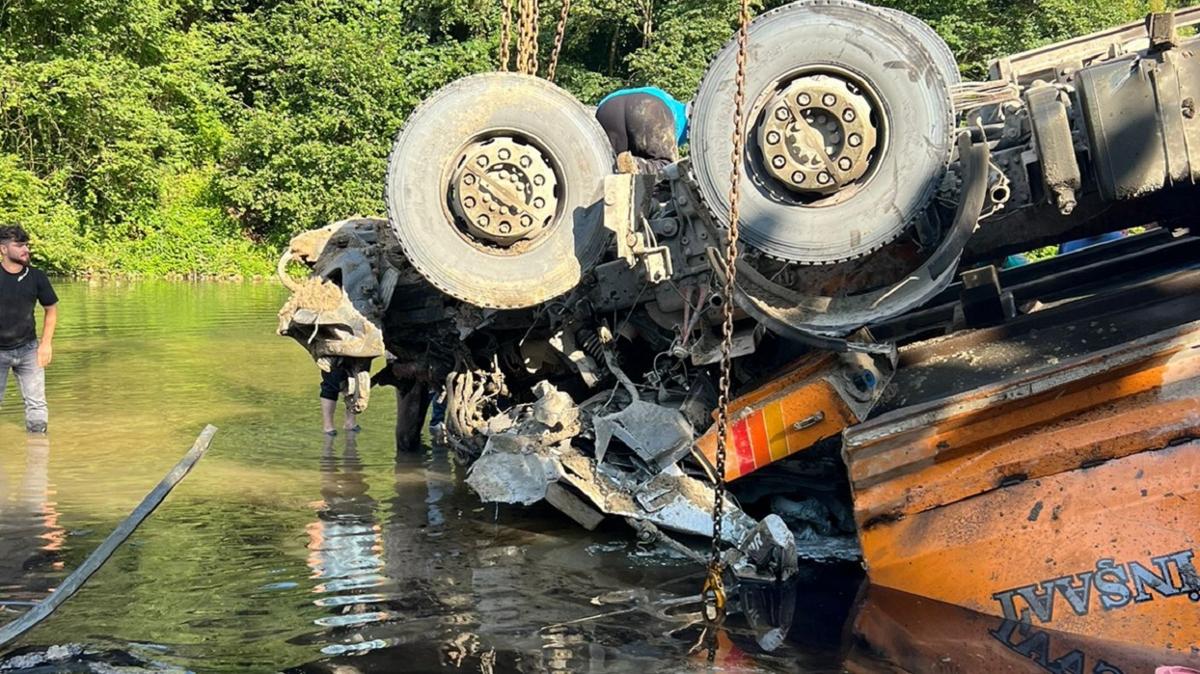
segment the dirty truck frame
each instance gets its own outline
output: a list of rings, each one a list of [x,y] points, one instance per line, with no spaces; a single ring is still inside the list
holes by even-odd
[[[1200,22],[1200,8],[1187,10],[998,60],[986,82],[962,82],[949,49],[926,25],[902,13],[851,2],[803,1],[772,10],[752,22],[738,284],[733,297],[723,296],[721,248],[727,234],[734,42],[715,56],[692,102],[690,155],[653,175],[614,175],[612,151],[589,109],[547,81],[503,72],[467,77],[430,96],[401,129],[389,160],[386,219],[356,218],[296,236],[279,266],[293,294],[280,313],[280,333],[297,339],[323,367],[349,367],[354,405],[366,406],[370,360],[387,357],[374,383],[398,386],[398,448],[415,446],[431,393],[446,406],[439,438],[471,466],[467,482],[486,501],[527,504],[545,500],[589,530],[611,517],[627,520],[642,538],[697,557],[688,541],[712,535],[715,380],[722,306],[736,305],[727,501],[722,529],[730,564],[742,578],[781,579],[802,560],[863,560],[873,584],[1017,621],[1171,651],[1194,661],[1200,632],[1195,554],[1200,513],[1200,312],[1194,210],[1200,166],[1200,39],[1180,37],[1179,28]],[[1002,266],[1005,255],[1132,227],[1135,235],[1027,266]],[[287,275],[292,260],[309,268],[303,281]]]

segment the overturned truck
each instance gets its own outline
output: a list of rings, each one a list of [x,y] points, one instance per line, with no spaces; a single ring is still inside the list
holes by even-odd
[[[1193,224],[1200,164],[1200,40],[1180,38],[1178,28],[1200,22],[1200,10],[1185,10],[998,60],[986,82],[963,82],[949,48],[927,25],[904,13],[847,0],[804,0],[766,12],[751,23],[736,290],[724,296],[722,249],[728,233],[736,58],[733,40],[714,57],[691,103],[688,157],[653,175],[616,174],[611,147],[589,108],[546,80],[504,72],[466,77],[435,93],[412,114],[396,140],[387,164],[387,219],[351,219],[296,236],[280,263],[281,278],[294,292],[281,312],[280,332],[299,341],[323,367],[349,367],[359,406],[367,404],[371,359],[388,359],[375,381],[397,386],[398,448],[413,446],[431,396],[445,403],[444,441],[471,465],[468,483],[486,501],[530,504],[544,499],[589,529],[607,517],[625,518],[641,535],[692,555],[686,537],[711,535],[716,437],[713,425],[723,305],[736,307],[727,502],[722,531],[739,574],[784,577],[802,560],[863,560],[874,583],[1000,616],[1191,653],[1200,639],[1200,584],[1193,561],[1200,515],[1200,250]],[[1116,231],[1132,235],[1034,264],[1008,267],[1005,256]],[[303,282],[287,275],[291,260],[311,268]]]

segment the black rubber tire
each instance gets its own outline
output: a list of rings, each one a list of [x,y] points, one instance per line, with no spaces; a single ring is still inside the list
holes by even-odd
[[[922,43],[930,52],[934,58],[940,72],[948,85],[956,85],[962,81],[961,74],[955,57],[949,46],[936,32],[931,26],[915,16],[894,8],[878,6],[874,8],[893,16],[894,20],[905,24],[907,28],[921,35],[924,39]]]
[[[778,82],[804,70],[832,66],[851,72],[873,87],[887,121],[886,148],[871,178],[851,197],[830,205],[811,207],[776,199],[751,173],[754,117],[749,118],[741,184],[741,238],[748,244],[776,258],[809,264],[828,264],[862,257],[895,239],[931,201],[953,152],[954,115],[945,76],[946,60],[930,55],[945,47],[931,30],[919,30],[892,10],[885,11],[853,0],[802,0],[762,14],[751,24],[746,79],[746,113],[753,116],[754,104]],[[728,196],[734,110],[737,44],[734,38],[712,61],[693,102],[690,133],[693,176],[701,196],[721,225],[729,227]]]
[[[410,117],[397,137],[389,157],[385,197],[390,225],[410,262],[432,285],[451,296],[479,307],[505,309],[530,307],[570,291],[601,257],[610,237],[602,223],[602,208],[592,208],[603,201],[603,178],[612,173],[614,158],[608,139],[590,111],[567,92],[542,79],[513,73],[487,73],[461,78],[431,95]],[[460,150],[473,140],[501,131],[515,132],[533,141],[557,169],[561,207],[546,232],[521,252],[487,251],[461,235],[446,204],[447,186]]]

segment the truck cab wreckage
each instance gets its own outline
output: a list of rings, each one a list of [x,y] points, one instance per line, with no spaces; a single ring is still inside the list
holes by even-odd
[[[685,539],[713,535],[716,379],[724,304],[737,307],[726,479],[730,490],[721,529],[730,565],[742,576],[777,580],[793,573],[799,561],[862,560],[873,585],[971,609],[981,615],[1200,658],[1200,585],[1195,558],[1200,529],[1200,249],[1194,223],[1200,173],[1200,38],[1180,38],[1178,28],[1200,23],[1200,9],[1184,10],[998,60],[986,82],[963,82],[948,46],[924,23],[903,13],[847,0],[803,0],[769,11],[750,24],[737,291],[724,297],[722,248],[728,234],[736,42],[715,56],[691,104],[689,155],[656,175],[615,174],[612,149],[589,108],[546,80],[506,72],[468,76],[433,94],[412,114],[392,146],[386,182],[387,219],[355,218],[298,235],[280,262],[280,276],[293,292],[280,314],[280,333],[297,339],[323,367],[351,367],[358,406],[367,405],[371,359],[389,359],[376,381],[397,385],[399,445],[421,426],[431,391],[446,403],[444,442],[471,466],[467,482],[483,501],[528,504],[545,500],[590,530],[607,517],[625,518],[640,535],[696,557]],[[1005,255],[1133,227],[1138,234],[1033,264],[1001,269]],[[286,273],[291,260],[310,268],[303,282]]]

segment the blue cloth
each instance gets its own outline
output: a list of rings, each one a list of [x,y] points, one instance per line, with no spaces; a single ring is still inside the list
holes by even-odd
[[[1074,252],[1092,246],[1117,240],[1126,237],[1124,232],[1118,231],[1068,242],[1061,245],[1060,252],[1064,254]]]
[[[1009,269],[1019,267],[1030,263],[1028,258],[1025,254],[1007,255],[1000,269]]]
[[[610,99],[625,95],[641,93],[651,95],[663,101],[671,111],[674,118],[677,144],[681,146],[687,142],[687,109],[686,104],[682,103],[661,88],[650,86],[646,87],[621,89],[607,95],[597,104],[597,108]]]

